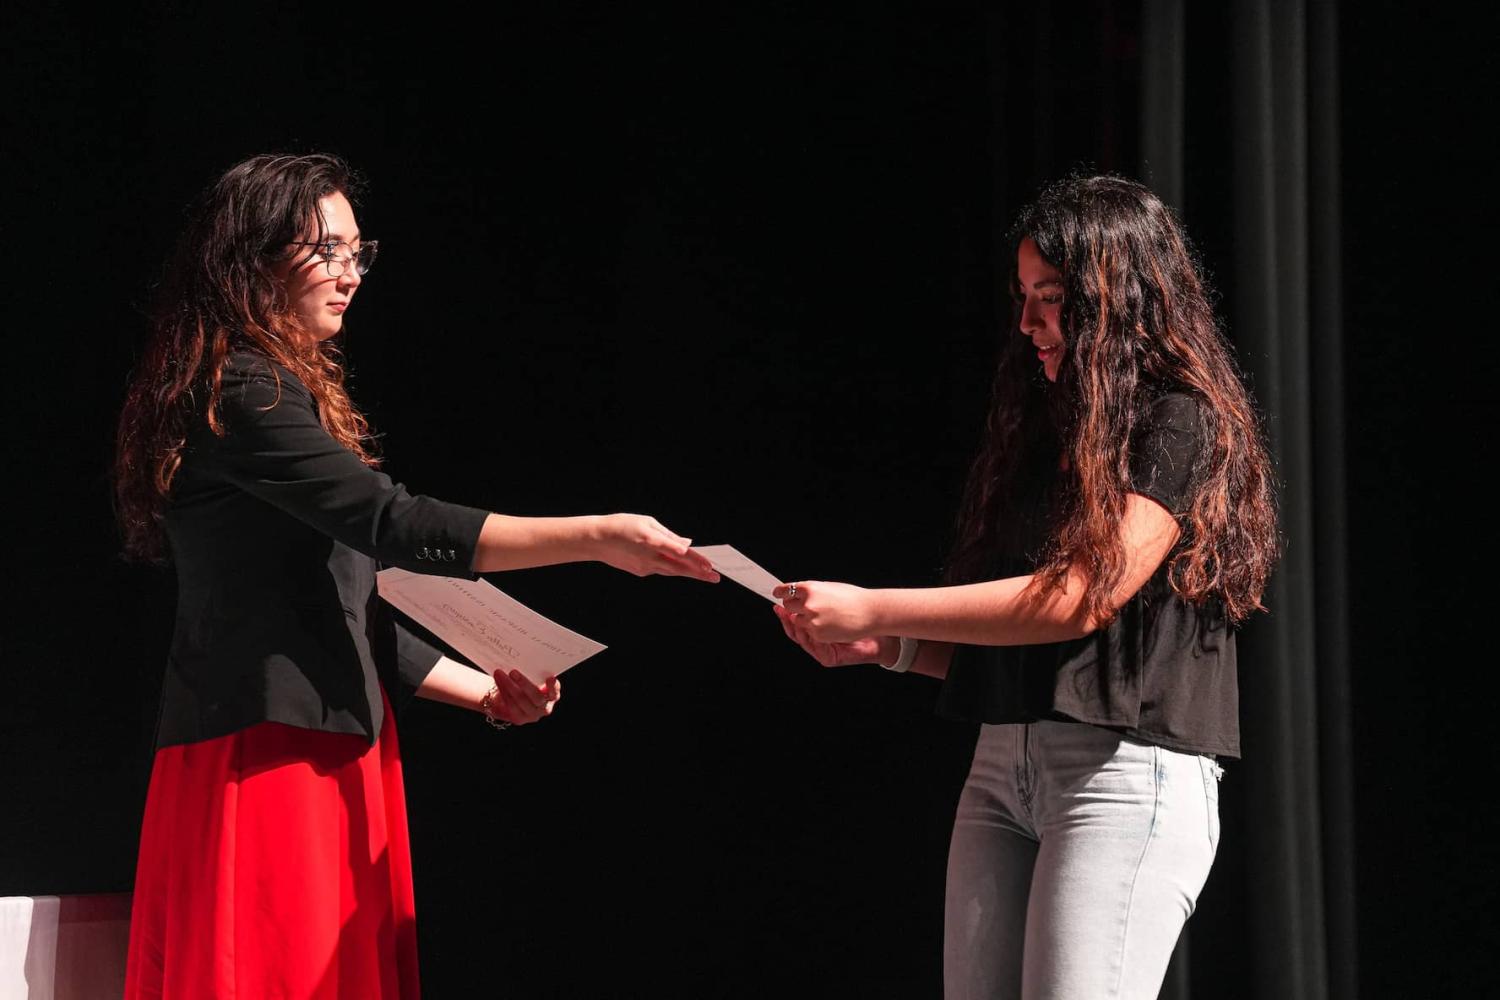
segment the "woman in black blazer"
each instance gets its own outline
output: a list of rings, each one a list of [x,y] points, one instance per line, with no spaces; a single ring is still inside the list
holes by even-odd
[[[496,726],[533,722],[549,713],[561,693],[556,678],[535,686],[517,671],[487,676],[445,657],[397,624],[375,594],[376,564],[452,576],[594,559],[639,575],[659,573],[718,580],[711,567],[679,537],[648,516],[622,514],[556,518],[511,517],[411,494],[378,470],[366,423],[347,395],[333,339],[378,249],[361,235],[354,215],[355,179],[338,158],[315,156],[258,156],[234,166],[205,193],[170,267],[149,346],[130,384],[118,429],[116,507],[130,555],[174,564],[179,592],[176,627],[164,681],[155,759],[143,826],[127,975],[127,996],[415,997],[418,992],[410,872],[398,746],[390,708],[413,694],[474,709]]]

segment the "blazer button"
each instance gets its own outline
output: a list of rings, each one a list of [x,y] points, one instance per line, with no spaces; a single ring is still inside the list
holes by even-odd
[[[426,560],[430,558],[428,548],[424,546],[416,555],[416,558],[420,560]]]
[[[456,557],[455,552],[456,551],[449,549],[446,554],[446,561],[455,561]]]

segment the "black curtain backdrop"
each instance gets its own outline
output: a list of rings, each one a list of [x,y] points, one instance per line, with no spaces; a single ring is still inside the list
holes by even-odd
[[[137,8],[27,3],[6,8],[4,248],[13,310],[5,371],[12,518],[0,725],[0,895],[128,891],[175,590],[171,574],[119,562],[107,488],[113,418],[145,328],[141,312],[192,194],[238,157],[270,149],[342,152],[372,181],[359,220],[383,251],[347,320],[351,389],[380,431],[389,471],[418,492],[521,514],[645,510],[701,542],[731,542],[778,574],[882,585],[936,583],[958,492],[984,416],[1008,256],[999,234],[1038,185],[1074,168],[1142,176],[1179,209],[1221,296],[1221,313],[1266,411],[1283,480],[1286,556],[1263,615],[1242,635],[1244,762],[1227,770],[1221,852],[1167,981],[1167,997],[1468,996],[1484,971],[1495,867],[1473,779],[1487,760],[1480,585],[1488,568],[1487,493],[1472,484],[1495,402],[1494,351],[1472,300],[1493,284],[1463,253],[1480,178],[1462,154],[1475,128],[1478,33],[1457,18],[1392,5],[1071,1],[1049,6],[890,3],[847,18],[790,4],[733,12],[550,5],[480,23],[449,11],[317,10],[294,4]],[[729,583],[714,588],[578,566],[491,577],[511,595],[611,646],[570,675],[557,717],[499,735],[460,711],[421,703],[400,720],[415,857],[424,984],[431,996],[760,996],[798,989],[835,997],[937,997],[946,839],[974,733],[933,717],[934,683],[868,669],[821,671],[785,641],[764,603]]]

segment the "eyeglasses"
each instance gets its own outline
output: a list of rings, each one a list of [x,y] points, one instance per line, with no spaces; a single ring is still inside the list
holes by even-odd
[[[291,245],[318,247],[317,256],[322,257],[328,276],[337,278],[344,275],[351,263],[356,273],[361,276],[365,275],[373,264],[377,254],[378,241],[372,240],[363,242],[358,250],[353,250],[348,243],[336,241],[306,241],[296,242]]]

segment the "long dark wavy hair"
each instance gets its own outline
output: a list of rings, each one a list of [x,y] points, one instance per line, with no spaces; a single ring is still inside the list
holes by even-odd
[[[1195,605],[1217,599],[1229,621],[1239,622],[1257,610],[1279,549],[1274,477],[1261,423],[1213,310],[1204,276],[1172,211],[1141,184],[1113,176],[1067,177],[1048,188],[1022,213],[1010,233],[1012,290],[1016,289],[1015,252],[1028,236],[1064,282],[1060,318],[1066,353],[1055,385],[1044,380],[1029,340],[1020,335],[1018,303],[995,378],[984,441],[970,472],[946,573],[951,582],[976,581],[988,572],[1006,525],[1025,515],[1023,483],[1058,476],[1046,548],[1036,555],[1035,595],[1056,591],[1072,569],[1088,580],[1082,609],[1095,623],[1109,623],[1116,613],[1110,598],[1124,575],[1125,557],[1119,531],[1130,486],[1129,445],[1154,400],[1167,390],[1189,393],[1198,403],[1201,447],[1192,473],[1190,506],[1179,520],[1182,535],[1167,564],[1172,590]]]
[[[219,414],[222,372],[230,353],[248,349],[280,364],[296,376],[314,396],[321,422],[331,435],[370,465],[377,464],[368,425],[345,392],[343,368],[336,348],[303,332],[290,309],[283,278],[289,260],[302,254],[288,245],[301,240],[322,240],[327,232],[318,201],[338,191],[354,202],[361,186],[350,168],[337,156],[319,155],[258,155],[234,165],[202,193],[158,287],[148,343],[129,382],[118,426],[114,470],[115,507],[127,556],[162,562],[168,554],[161,522],[191,426],[203,420],[216,436],[225,433]]]

